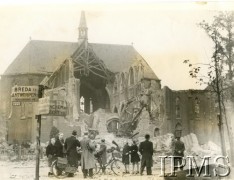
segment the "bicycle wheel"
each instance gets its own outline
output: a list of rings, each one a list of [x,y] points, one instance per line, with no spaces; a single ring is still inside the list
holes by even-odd
[[[123,176],[125,168],[124,163],[123,165],[122,161],[118,160],[115,160],[111,165],[111,169],[114,173],[114,174],[119,176]]]
[[[93,170],[93,174],[96,175],[100,172],[101,168],[101,166],[99,162],[97,160],[95,163],[95,168]]]
[[[52,171],[54,176],[59,179],[63,179],[67,177],[68,176],[68,172],[67,174],[64,170],[59,169],[57,166],[57,160],[56,160],[52,163],[51,167],[52,165]]]

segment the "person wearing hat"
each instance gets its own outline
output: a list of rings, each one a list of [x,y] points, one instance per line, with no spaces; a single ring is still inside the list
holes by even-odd
[[[91,179],[93,176],[93,168],[95,168],[95,159],[94,155],[96,147],[96,145],[93,140],[92,142],[90,138],[88,135],[89,135],[87,131],[86,133],[85,131],[83,139],[80,141],[82,153],[81,154],[81,165],[84,178],[87,178],[88,175]]]
[[[67,154],[67,157],[68,163],[71,167],[75,167],[78,168],[78,158],[77,147],[80,147],[80,143],[76,136],[77,136],[77,132],[78,131],[74,130],[73,129],[72,136],[69,137],[65,140],[64,147]],[[68,177],[73,177],[74,175],[73,173],[69,173]]]

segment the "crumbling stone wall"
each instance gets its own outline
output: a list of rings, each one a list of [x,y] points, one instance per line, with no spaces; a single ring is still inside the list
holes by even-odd
[[[36,103],[27,102],[23,102],[20,106],[12,106],[11,97],[11,91],[13,86],[16,85],[20,85],[29,86],[38,85],[46,75],[44,74],[33,74],[28,73],[28,74],[3,75],[1,77],[1,83],[0,94],[1,94],[0,98],[1,102],[0,109],[7,127],[7,140],[10,144],[11,143],[16,139],[19,143],[29,141],[33,142],[35,140],[36,134],[36,122],[35,115],[37,111],[37,107]]]
[[[208,91],[202,90],[191,90],[173,91],[166,87],[162,90],[164,91],[165,107],[166,112],[165,113],[165,117],[168,124],[168,127],[164,129],[165,132],[169,131],[175,134],[176,126],[182,126],[182,136],[192,133],[196,134],[197,137],[200,144],[204,144],[210,140],[220,145],[220,140],[219,135],[217,123],[218,123],[217,116],[214,99]]]

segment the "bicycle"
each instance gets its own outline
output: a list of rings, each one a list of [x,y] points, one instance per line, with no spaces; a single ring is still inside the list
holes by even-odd
[[[109,150],[110,152],[108,153],[111,153],[111,159],[106,163],[108,164],[102,165],[99,155],[98,157],[98,155],[94,158],[96,158],[96,162],[94,170],[94,175],[97,175],[103,168],[106,169],[110,166],[111,171],[116,175],[118,176],[122,176],[124,173],[125,166],[124,165],[121,160],[117,159],[114,154],[115,149],[111,149]]]
[[[58,157],[57,159],[53,161],[52,166],[52,171],[54,176],[59,179],[63,179],[67,177],[72,173],[73,174],[77,172],[77,167],[70,166],[68,163],[66,158],[62,158]]]

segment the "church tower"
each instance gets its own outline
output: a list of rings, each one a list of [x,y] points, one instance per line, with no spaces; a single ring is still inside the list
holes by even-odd
[[[78,41],[80,44],[84,41],[86,41],[87,44],[88,38],[88,30],[86,22],[85,13],[84,11],[81,12],[80,23],[78,28],[79,34]]]

